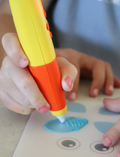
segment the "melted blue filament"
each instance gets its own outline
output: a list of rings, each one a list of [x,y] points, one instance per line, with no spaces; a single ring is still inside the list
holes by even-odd
[[[70,132],[77,131],[83,127],[88,123],[88,120],[83,118],[75,117],[67,117],[66,116],[65,121],[64,123],[60,123],[58,119],[53,120],[46,123],[44,127],[45,127],[45,129],[51,132],[55,132],[60,133]]]

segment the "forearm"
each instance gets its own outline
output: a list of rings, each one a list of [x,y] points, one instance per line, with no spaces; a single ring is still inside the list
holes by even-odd
[[[4,0],[0,7],[0,68],[3,60],[3,59],[6,55],[6,54],[2,46],[1,40],[4,34],[10,32],[16,32],[15,29],[11,14],[10,7],[9,9],[9,4],[8,0]]]

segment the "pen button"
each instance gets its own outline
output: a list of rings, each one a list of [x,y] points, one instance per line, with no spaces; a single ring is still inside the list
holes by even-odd
[[[47,16],[47,15],[44,9],[44,13],[45,19]]]
[[[48,31],[50,28],[48,21],[47,20],[46,27]]]
[[[52,39],[53,36],[51,30],[50,32],[50,36]]]

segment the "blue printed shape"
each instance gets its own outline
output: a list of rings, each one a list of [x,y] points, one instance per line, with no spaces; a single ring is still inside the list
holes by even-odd
[[[72,132],[77,131],[83,127],[88,123],[88,120],[83,118],[73,117],[67,117],[66,116],[65,121],[64,123],[59,123],[61,122],[57,119],[47,122],[44,127],[45,127],[45,129],[51,132],[63,133],[68,132]]]
[[[68,111],[75,112],[83,113],[86,112],[86,107],[83,105],[75,102],[71,102],[67,101],[67,107]]]
[[[120,113],[118,113],[110,111],[104,107],[101,107],[99,111],[99,114],[112,116],[119,115]]]
[[[95,127],[102,133],[104,134],[104,133],[112,127],[115,123],[111,122],[94,122]]]

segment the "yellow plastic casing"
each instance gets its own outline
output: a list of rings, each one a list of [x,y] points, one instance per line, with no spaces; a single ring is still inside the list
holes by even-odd
[[[26,54],[29,60],[29,65],[32,66],[38,66],[50,63],[52,61],[55,59],[55,55],[54,48],[52,42],[52,41],[49,36],[50,36],[49,31],[45,26],[46,26],[47,22],[43,12],[44,12],[41,1],[39,0],[10,0],[10,4],[14,20],[14,22],[17,27],[16,27],[20,42],[21,42],[25,52],[27,52],[27,54]],[[22,22],[24,25],[19,24]],[[30,38],[26,38],[26,36],[28,37]],[[15,6],[20,6],[18,7]],[[37,39],[36,37],[37,35]]]
[[[13,18],[18,35],[21,45],[29,61],[29,68],[38,86],[43,94],[50,105],[50,109],[51,113],[55,116],[60,116],[66,113],[67,109],[64,93],[64,92],[61,86],[61,75],[59,71],[59,67],[58,66],[54,48],[52,41],[50,37],[50,32],[48,28],[47,27],[47,22],[42,5],[41,0],[9,0]]]

